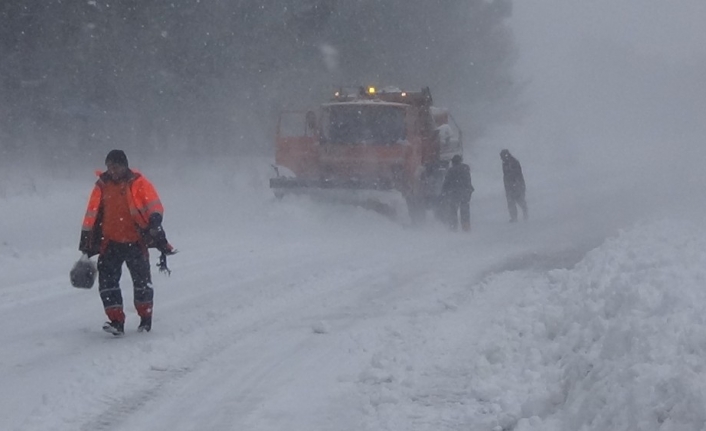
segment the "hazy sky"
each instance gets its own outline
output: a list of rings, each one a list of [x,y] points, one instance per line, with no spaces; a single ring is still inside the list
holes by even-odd
[[[573,0],[531,0],[515,2],[512,23],[523,53],[523,60],[534,64],[538,60],[551,63],[558,55],[575,48],[585,38],[597,38],[631,47],[641,54],[660,57],[667,61],[688,61],[695,57],[706,58],[706,2],[699,0],[685,0],[677,2],[670,2],[663,0],[593,0],[589,1]]]
[[[703,148],[706,133],[706,35],[706,2],[699,0],[672,2],[661,0],[536,0],[515,2],[511,21],[520,55],[517,67],[517,76],[529,82],[525,95],[529,113],[521,125],[499,132],[494,138],[537,160],[559,161],[568,165],[584,163],[588,160],[605,164],[626,165],[625,160],[635,160],[635,153],[644,158],[643,163],[662,163],[665,157],[683,161],[691,150],[706,158]]]

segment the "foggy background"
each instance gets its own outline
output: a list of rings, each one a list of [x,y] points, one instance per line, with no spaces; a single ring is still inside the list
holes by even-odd
[[[334,87],[345,85],[390,85],[417,90],[429,85],[435,98],[454,108],[470,139],[481,136],[488,127],[517,115],[515,106],[519,92],[511,71],[517,55],[508,24],[512,9],[510,0],[453,0],[356,0],[168,1],[162,0],[88,1],[6,0],[0,6],[0,78],[0,147],[4,160],[28,156],[36,161],[100,160],[110,148],[124,148],[129,155],[190,156],[233,154],[271,155],[277,110],[315,106],[328,99]]]
[[[657,0],[596,1],[546,0],[527,2],[472,0],[371,0],[161,1],[79,1],[7,0],[0,5],[0,165],[39,169],[66,176],[78,169],[101,168],[104,155],[112,148],[125,148],[133,165],[160,165],[166,161],[233,160],[245,155],[259,157],[264,166],[273,159],[273,136],[278,109],[312,107],[327,99],[333,86],[370,83],[416,89],[429,85],[437,105],[449,107],[465,134],[467,157],[481,191],[500,182],[498,150],[508,147],[523,163],[531,197],[550,181],[576,188],[599,182],[607,192],[638,187],[646,200],[655,200],[654,192],[691,200],[701,189],[706,129],[706,4],[698,0],[686,0],[673,5]],[[489,177],[486,188],[483,182],[484,169]]]
[[[520,54],[515,69],[518,75],[529,81],[522,98],[529,103],[521,124],[498,129],[490,141],[517,148],[528,159],[562,173],[578,169],[585,172],[589,181],[604,181],[603,173],[647,176],[680,187],[698,177],[705,157],[706,119],[706,2],[691,0],[676,3],[654,0],[598,1],[584,2],[576,0],[540,0],[529,2],[515,1],[511,25]]]

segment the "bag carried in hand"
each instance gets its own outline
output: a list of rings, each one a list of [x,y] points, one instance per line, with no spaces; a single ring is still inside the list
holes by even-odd
[[[97,273],[97,269],[95,263],[90,260],[86,255],[83,255],[74,265],[70,272],[70,280],[73,287],[84,289],[91,289],[94,283]]]

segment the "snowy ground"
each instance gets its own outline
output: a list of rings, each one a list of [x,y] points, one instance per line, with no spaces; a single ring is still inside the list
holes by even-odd
[[[137,333],[128,274],[122,280],[128,318],[126,336],[116,339],[100,330],[104,317],[97,290],[72,289],[67,272],[76,259],[80,225],[99,159],[91,166],[75,169],[57,164],[41,171],[30,162],[0,174],[0,431],[510,431],[706,431],[706,231],[702,220],[706,205],[706,123],[704,1],[684,0],[678,6],[658,0],[514,2],[513,21],[519,46],[521,83],[527,82],[528,118],[509,132],[498,131],[466,152],[473,173],[472,234],[452,234],[433,222],[420,231],[361,209],[323,205],[303,198],[275,201],[267,187],[268,159],[243,158],[206,162],[166,160],[155,166],[128,155],[158,187],[166,208],[165,229],[180,253],[170,259],[171,278],[153,273],[156,292],[154,330],[149,334]],[[508,225],[497,151],[507,146],[521,159],[527,180],[531,219],[527,224]],[[453,111],[461,123],[467,115]]]
[[[70,288],[67,271],[76,259],[80,223],[93,178],[91,171],[53,174],[53,179],[24,172],[4,177],[0,202],[0,430],[82,430],[327,430],[518,430],[703,430],[706,422],[706,231],[699,222],[705,194],[686,182],[680,191],[661,187],[653,175],[622,177],[615,172],[590,182],[582,172],[539,172],[526,160],[532,218],[527,224],[508,225],[497,156],[494,149],[478,154],[474,163],[473,233],[454,235],[433,222],[419,231],[362,209],[323,205],[303,198],[275,201],[267,187],[267,159],[244,159],[208,164],[142,167],[159,189],[166,207],[165,228],[180,253],[170,259],[171,278],[154,272],[156,299],[154,330],[149,334],[136,333],[137,317],[129,304],[126,336],[116,339],[100,330],[104,318],[97,290],[84,291]],[[124,274],[123,290],[130,305],[129,275]]]

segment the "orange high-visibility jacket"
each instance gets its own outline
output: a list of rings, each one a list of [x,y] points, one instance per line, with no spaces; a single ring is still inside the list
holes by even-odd
[[[130,192],[126,194],[131,217],[141,235],[146,235],[150,219],[153,214],[159,214],[159,220],[161,221],[164,209],[155,188],[143,175],[136,171],[129,170],[127,181]],[[89,198],[86,212],[83,220],[79,250],[91,256],[102,252],[106,245],[102,233],[103,202],[102,198],[104,185],[109,179],[106,173],[97,172],[98,178]],[[147,246],[146,241],[142,240],[143,245]]]

